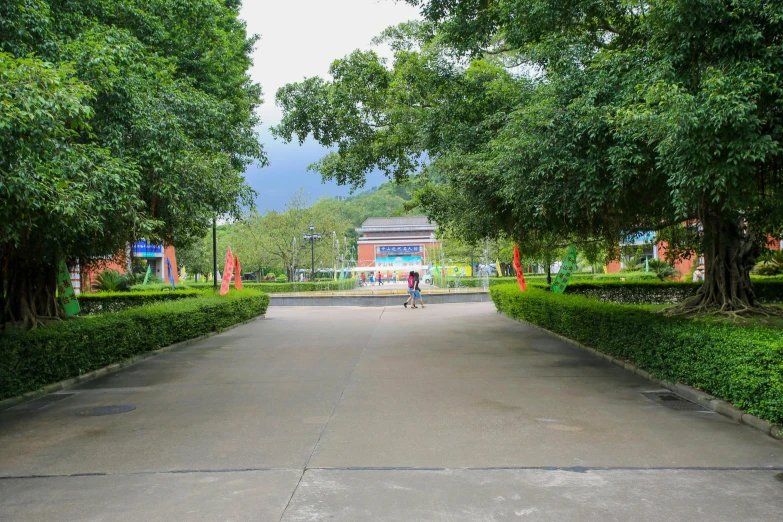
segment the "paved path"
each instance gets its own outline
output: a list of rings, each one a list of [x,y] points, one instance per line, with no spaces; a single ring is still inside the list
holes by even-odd
[[[656,386],[532,328],[496,314],[490,303],[431,306],[423,310],[348,308],[272,308],[266,318],[71,389],[73,395],[34,412],[0,412],[0,520],[125,521],[419,521],[571,520],[576,521],[779,521],[783,510],[783,444],[715,414],[671,411],[640,395]],[[85,418],[75,414],[93,405],[135,405],[131,413]]]

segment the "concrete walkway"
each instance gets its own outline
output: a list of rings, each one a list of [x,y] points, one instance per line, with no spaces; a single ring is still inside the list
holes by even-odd
[[[672,411],[640,395],[655,385],[530,327],[496,314],[491,303],[430,306],[420,311],[396,308],[271,308],[266,318],[65,391],[73,395],[37,410],[0,412],[0,520],[117,521],[492,521],[496,520],[651,521],[774,521],[783,514],[783,444],[714,413]],[[100,405],[133,405],[133,412],[105,416],[78,416],[79,412]]]

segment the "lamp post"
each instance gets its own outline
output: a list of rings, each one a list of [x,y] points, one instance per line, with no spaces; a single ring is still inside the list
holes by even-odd
[[[217,260],[216,237],[216,218],[213,217],[212,231],[213,233],[213,289],[217,292]]]
[[[303,234],[303,240],[311,242],[311,281],[315,283],[314,260],[314,245],[315,241],[322,239],[320,234],[315,233],[315,228],[313,224],[310,224],[309,227],[310,234]]]

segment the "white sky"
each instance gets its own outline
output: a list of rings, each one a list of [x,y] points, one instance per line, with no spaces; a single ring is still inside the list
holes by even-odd
[[[328,79],[328,69],[333,60],[343,57],[356,49],[371,49],[371,39],[387,27],[418,17],[418,10],[410,5],[389,0],[244,0],[241,15],[247,23],[249,34],[259,34],[261,38],[256,47],[251,75],[254,81],[262,85],[265,103],[259,111],[265,128],[280,121],[280,112],[274,105],[274,96],[277,89],[287,83],[300,81],[304,78],[318,75]],[[388,55],[388,49],[375,49],[379,54]]]

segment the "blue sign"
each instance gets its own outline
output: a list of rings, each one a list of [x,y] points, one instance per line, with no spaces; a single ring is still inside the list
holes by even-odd
[[[415,246],[378,246],[378,254],[408,254],[421,253],[421,248],[419,244]]]
[[[150,258],[159,257],[163,252],[163,246],[154,244],[148,243],[144,240],[141,240],[133,245],[132,250],[135,257],[146,258]]]

